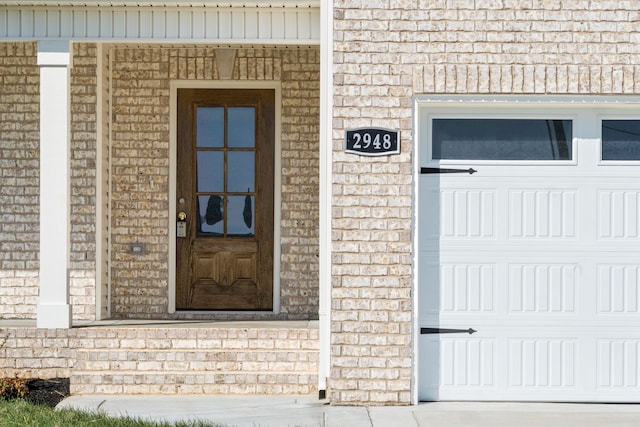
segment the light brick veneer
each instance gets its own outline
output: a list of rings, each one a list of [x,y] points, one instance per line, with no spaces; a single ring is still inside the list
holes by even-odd
[[[37,329],[33,327],[13,327],[0,329],[0,377],[46,378],[71,377],[71,394],[177,394],[268,394],[317,395],[318,371],[318,334],[317,323],[292,326],[241,327],[220,325],[181,326],[177,324],[133,327],[88,327],[68,329]]]
[[[95,274],[96,246],[96,161],[97,125],[97,51],[95,44],[75,44],[73,54],[73,67],[71,71],[70,103],[71,115],[71,157],[70,161],[71,173],[71,228],[70,269],[70,300],[73,310],[73,318],[77,320],[95,320],[96,306]]]
[[[107,120],[112,139],[103,141],[111,159],[110,211],[111,240],[110,281],[112,288],[112,316],[121,317],[154,318],[167,316],[168,298],[169,84],[170,80],[217,80],[214,48],[146,48],[105,47],[106,55],[102,72],[107,75],[105,92],[112,114]],[[318,295],[318,179],[319,53],[317,48],[300,47],[292,49],[242,49],[238,51],[233,77],[237,80],[275,80],[281,82],[282,94],[281,171],[282,175],[281,226],[281,318],[306,319],[317,317]],[[9,318],[34,318],[38,292],[39,103],[39,71],[36,61],[36,43],[0,43],[0,75],[3,83],[0,89],[0,158],[3,179],[0,189],[0,315]],[[96,161],[97,119],[98,64],[96,44],[74,44],[73,66],[71,72],[71,240],[70,299],[75,320],[95,318],[96,204]],[[145,256],[131,256],[128,252],[129,243],[141,241],[147,245]]]
[[[318,329],[270,328],[179,328],[92,329],[84,339],[84,345],[76,351],[77,363],[72,375],[71,386],[72,393],[83,394],[140,394],[144,393],[165,394],[298,394],[309,395],[317,393]]]
[[[627,1],[467,0],[424,0],[384,1],[336,0],[334,4],[333,230],[331,379],[330,384],[332,402],[347,404],[373,403],[406,404],[410,402],[411,376],[411,292],[412,164],[413,140],[412,96],[420,94],[533,94],[595,95],[640,93],[640,38],[637,23],[640,18],[640,3]],[[402,155],[383,158],[364,158],[343,153],[344,129],[358,126],[380,126],[400,129],[402,133]]]
[[[145,318],[166,317],[168,304],[169,148],[169,85],[171,80],[205,81],[218,79],[215,63],[215,49],[207,48],[152,47],[144,48],[115,47],[109,51],[112,68],[112,163],[113,167],[112,220],[112,315],[116,317]],[[304,47],[292,49],[238,49],[233,75],[234,80],[273,80],[282,82],[282,155],[281,286],[281,319],[307,319],[317,317],[318,295],[318,181],[319,53],[317,48]],[[146,254],[133,256],[127,253],[129,243],[145,242],[147,250]],[[258,318],[275,317],[269,314],[243,315],[221,314],[217,318]],[[177,314],[181,317],[199,317],[195,314]]]
[[[36,47],[34,43],[0,43],[0,316],[11,318],[28,318],[34,315],[38,297],[39,205],[39,71],[36,63]]]
[[[39,286],[39,115],[39,69],[36,62],[37,45],[30,43],[0,43],[0,168],[1,172],[0,199],[0,316],[7,318],[34,318]],[[74,45],[74,66],[71,72],[71,209],[70,301],[73,306],[74,319],[92,319],[95,315],[94,267],[95,253],[95,208],[96,74],[95,45]]]

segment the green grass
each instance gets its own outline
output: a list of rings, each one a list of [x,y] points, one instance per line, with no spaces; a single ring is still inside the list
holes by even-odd
[[[8,401],[0,400],[0,427],[83,427],[87,426],[96,427],[168,427],[172,426],[181,427],[223,427],[222,425],[202,422],[185,422],[175,423],[153,422],[132,418],[112,418],[102,414],[90,413],[72,410],[55,410],[46,406],[34,405],[20,399]]]

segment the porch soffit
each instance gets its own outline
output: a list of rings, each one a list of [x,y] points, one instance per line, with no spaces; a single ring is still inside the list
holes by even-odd
[[[299,0],[278,0],[274,1],[256,0],[228,0],[224,1],[210,0],[202,0],[198,1],[188,0],[176,0],[172,1],[156,0],[149,0],[145,1],[135,0],[106,1],[102,0],[0,0],[0,6],[15,6],[19,7],[30,6],[38,6],[61,7],[67,6],[84,7],[92,6],[109,7],[246,7],[279,8],[289,7],[300,8],[320,8],[320,0],[301,1]]]
[[[74,0],[44,1],[0,0],[0,40],[43,40],[48,39],[90,41],[208,42],[236,44],[265,43],[273,44],[318,45],[320,41],[320,1],[306,1],[281,0],[276,2],[230,0],[223,2],[205,1],[136,1],[126,0],[116,1]]]

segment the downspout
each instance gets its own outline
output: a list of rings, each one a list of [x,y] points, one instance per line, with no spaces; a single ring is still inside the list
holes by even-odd
[[[318,387],[320,400],[326,398],[327,382],[330,372],[330,347],[331,329],[330,318],[331,296],[331,210],[332,178],[332,148],[333,86],[332,82],[333,70],[333,0],[323,0],[320,5],[321,25],[320,56],[320,97],[319,172],[319,201],[320,205],[319,220],[319,357]]]

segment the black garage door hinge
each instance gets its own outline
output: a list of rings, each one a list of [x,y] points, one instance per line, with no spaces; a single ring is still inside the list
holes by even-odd
[[[477,172],[478,171],[472,168],[466,169],[454,169],[440,168],[422,167],[421,170],[421,174],[433,174],[456,173],[465,173],[472,174]]]
[[[471,335],[477,331],[471,328],[467,329],[454,329],[432,328],[426,328],[426,327],[420,329],[420,333],[423,334],[442,334],[463,333],[467,333]]]

